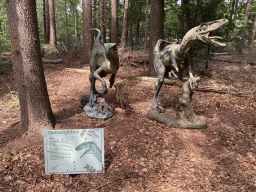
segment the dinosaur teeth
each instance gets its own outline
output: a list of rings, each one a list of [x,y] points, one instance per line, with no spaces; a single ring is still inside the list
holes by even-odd
[[[214,40],[211,40],[211,42],[217,46],[225,47],[227,45],[224,43],[218,42]]]
[[[211,39],[223,39],[221,37],[217,36],[214,36],[210,37],[207,38]]]

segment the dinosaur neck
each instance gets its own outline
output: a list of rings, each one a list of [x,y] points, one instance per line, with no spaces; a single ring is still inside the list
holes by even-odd
[[[196,32],[196,28],[192,28],[191,30],[186,33],[180,45],[177,53],[176,53],[178,57],[183,57],[183,58],[187,55],[189,50],[191,46],[197,42],[197,38],[195,37]]]
[[[188,53],[189,50],[192,45],[196,43],[196,40],[192,40],[192,39],[188,37],[184,37],[179,47],[177,54],[178,57],[185,57]]]

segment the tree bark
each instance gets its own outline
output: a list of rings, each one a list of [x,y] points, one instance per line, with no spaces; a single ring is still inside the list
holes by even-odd
[[[144,41],[144,48],[146,52],[147,48],[147,44],[148,32],[148,1],[150,0],[146,0],[146,8],[145,23],[145,38],[144,36],[145,40],[144,39],[145,43]]]
[[[9,19],[11,42],[13,67],[16,81],[18,85],[18,92],[20,104],[20,126],[29,131],[38,132],[42,134],[44,130],[53,129],[55,122],[55,118],[52,112],[45,80],[40,47],[36,9],[36,1],[32,0],[8,0],[7,3],[8,21]]]
[[[155,75],[155,72],[153,64],[153,51],[156,44],[159,39],[163,39],[163,32],[164,24],[163,26],[164,16],[164,0],[151,0],[151,9],[150,28],[150,44],[149,63],[149,75]],[[152,13],[154,13],[154,16],[152,16]]]
[[[236,3],[234,17],[234,24],[236,24],[237,16],[238,6],[239,0],[236,0]],[[233,38],[235,33],[235,27],[232,31],[231,36],[231,38]]]
[[[65,3],[65,19],[66,33],[66,45],[69,45],[69,41],[68,30],[68,24],[67,11],[67,0],[65,0],[64,5]]]
[[[75,35],[77,46],[79,44],[80,46],[80,38],[78,24],[78,10],[76,6],[75,11]]]
[[[133,40],[132,37],[133,37],[132,33],[132,29],[133,27],[131,23],[128,27],[128,45],[131,46],[133,45],[133,41],[132,43]]]
[[[94,16],[93,21],[93,28],[97,28],[97,0],[94,0],[93,3],[94,3],[93,6],[94,11],[93,12]]]
[[[243,30],[241,37],[241,41],[240,46],[238,50],[238,53],[241,54],[242,54],[244,46],[245,36],[246,31],[247,27],[248,20],[250,9],[251,4],[251,0],[248,0],[247,2],[247,6],[246,10],[244,23]]]
[[[178,40],[182,38],[181,32],[184,28],[184,24],[181,19],[183,14],[181,9],[180,8],[179,17],[177,31],[177,38]],[[184,0],[181,0],[181,8],[183,6],[184,2]]]
[[[90,64],[90,58],[92,47],[92,33],[90,29],[92,28],[92,16],[91,1],[89,0],[84,0],[82,1],[83,11],[83,53],[84,57],[82,63]]]
[[[100,0],[100,28],[102,35],[101,42],[104,43],[106,42],[106,29],[105,25],[106,27],[105,12],[105,8],[106,0]]]
[[[50,44],[54,47],[56,47],[57,43],[56,38],[56,29],[55,16],[54,1],[52,0],[48,0],[49,12],[49,16],[50,32]]]
[[[112,0],[111,9],[111,16],[112,14],[111,21],[111,42],[114,43],[118,43],[118,23],[117,10],[118,0]]]
[[[139,35],[140,31],[140,20],[138,20],[136,26],[136,48],[139,44],[139,39],[140,33]]]
[[[231,2],[230,0],[231,5],[230,16],[231,19],[233,16],[235,3],[236,0],[233,0],[231,4]]]
[[[48,44],[49,44],[50,38],[50,28],[49,13],[49,7],[48,0],[45,0],[46,2],[45,1],[46,5],[45,3],[46,8],[45,6],[46,10],[46,26],[45,29],[46,27],[45,39],[45,43]]]
[[[251,34],[250,42],[249,43],[249,47],[252,48],[253,48],[254,41],[256,29],[256,15],[254,15],[254,22]]]
[[[47,42],[47,33],[46,18],[46,4],[45,0],[43,0],[43,16],[44,30],[44,40],[46,44]]]
[[[125,47],[127,43],[127,38],[126,40],[128,29],[128,12],[129,4],[129,0],[125,0],[124,10],[123,25],[122,31],[121,42],[121,47],[123,48]]]

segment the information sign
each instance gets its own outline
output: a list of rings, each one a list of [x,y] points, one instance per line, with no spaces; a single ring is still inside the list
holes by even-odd
[[[94,173],[104,173],[105,168],[104,161],[104,131],[103,127],[98,129],[83,129],[61,130],[48,130],[44,131],[44,142],[45,164],[45,174],[49,175],[54,173],[57,174],[71,174]]]

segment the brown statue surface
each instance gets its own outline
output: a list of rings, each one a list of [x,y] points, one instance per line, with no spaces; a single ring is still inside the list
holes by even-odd
[[[103,98],[99,98],[106,94],[108,92],[106,83],[102,77],[104,77],[108,74],[111,74],[111,78],[109,80],[111,89],[115,81],[115,76],[119,68],[119,58],[117,48],[117,43],[109,43],[101,44],[101,30],[94,28],[90,29],[99,32],[94,42],[90,60],[90,74],[89,79],[91,84],[90,91],[90,96],[86,96],[82,97],[80,105],[85,111],[90,118],[106,119],[114,115],[114,109],[108,104],[107,104]],[[95,83],[96,79],[100,80],[102,84],[103,89],[103,93],[98,92],[95,87]]]
[[[177,98],[180,104],[180,108],[181,112],[179,118],[177,119],[171,119],[161,115],[159,111],[150,109],[147,113],[147,118],[164,124],[168,127],[179,128],[193,128],[202,129],[207,127],[207,123],[208,122],[199,120],[198,116],[194,113],[193,107],[191,102],[192,100],[193,90],[189,81],[188,79],[183,85],[183,94],[181,98]],[[195,83],[195,86],[197,86],[200,79],[198,77]]]

